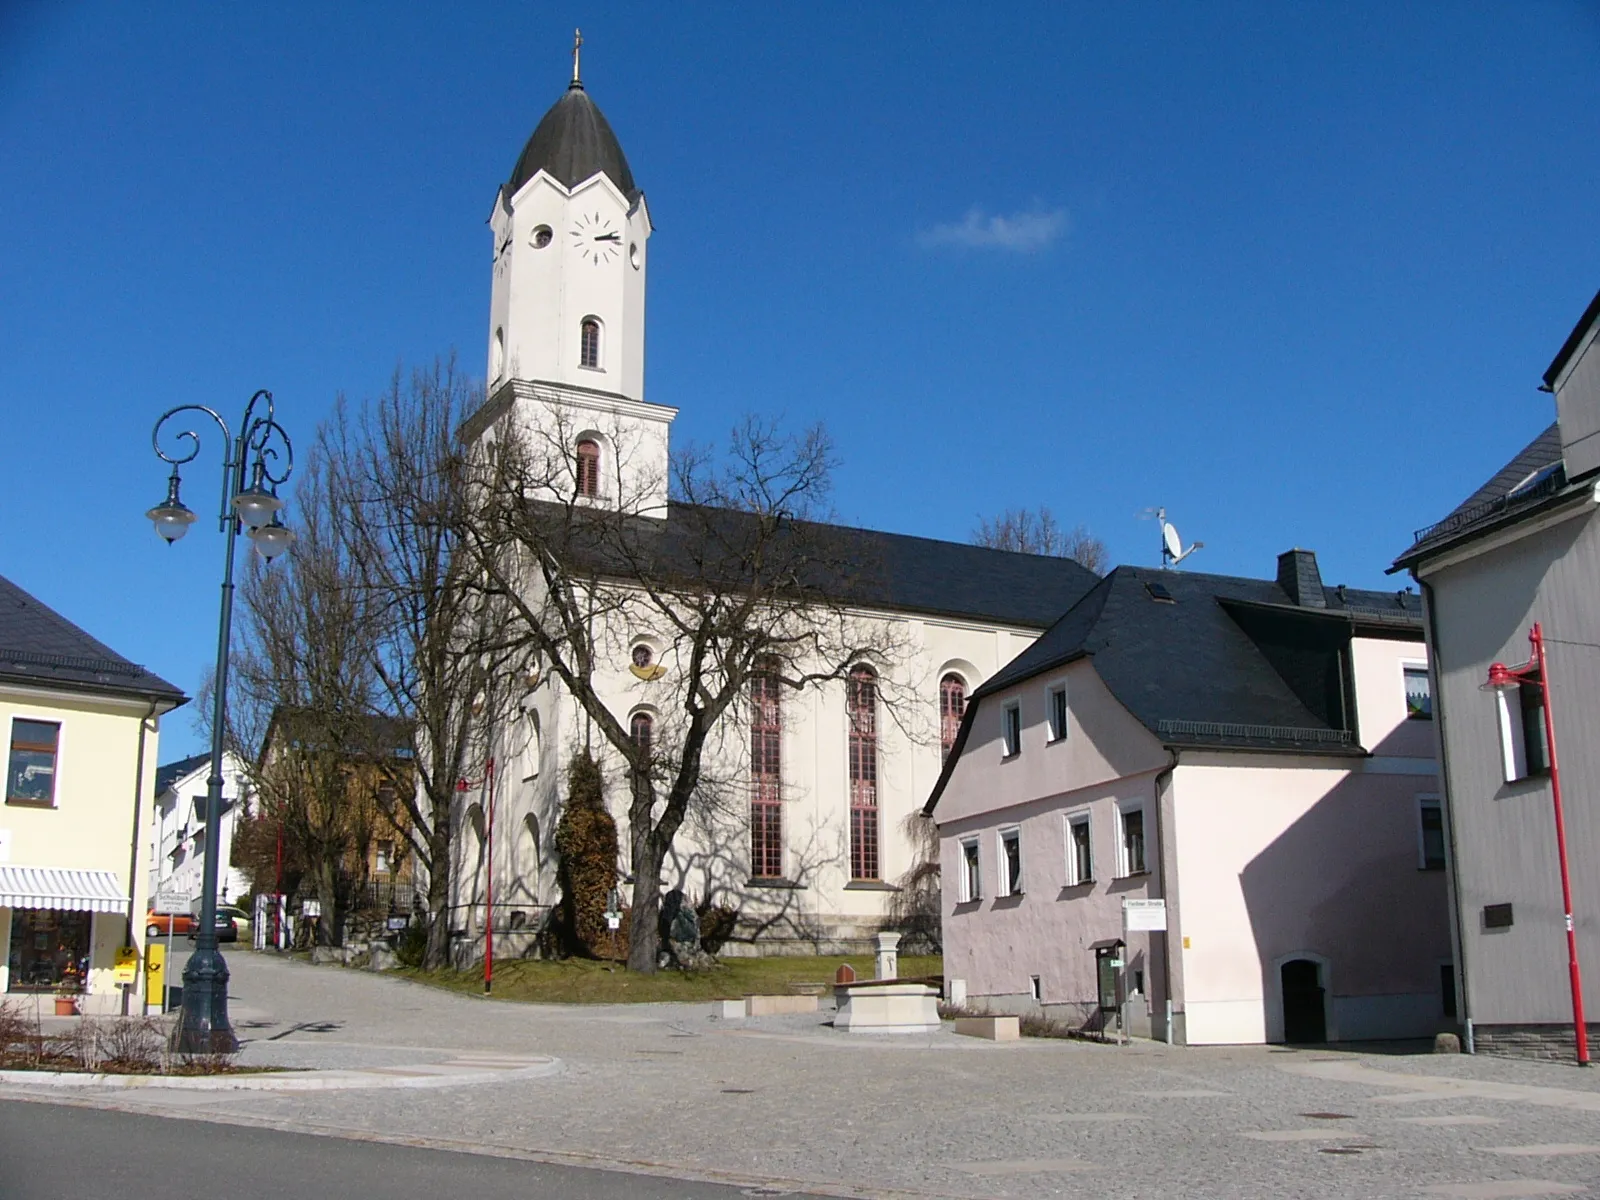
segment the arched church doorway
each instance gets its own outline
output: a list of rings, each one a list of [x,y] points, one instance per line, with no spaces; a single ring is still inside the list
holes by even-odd
[[[1288,1043],[1321,1043],[1327,1040],[1325,993],[1320,964],[1310,959],[1298,958],[1283,963],[1281,969],[1284,1041]]]

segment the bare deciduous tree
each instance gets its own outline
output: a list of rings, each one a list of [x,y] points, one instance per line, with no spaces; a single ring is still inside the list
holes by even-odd
[[[1018,508],[1008,509],[995,518],[982,518],[970,535],[972,543],[993,548],[1072,559],[1095,573],[1102,573],[1110,563],[1106,545],[1082,524],[1066,530],[1047,506],[1040,505],[1036,510]]]
[[[461,422],[481,403],[481,388],[458,374],[453,358],[413,372],[406,381],[398,370],[385,394],[353,411],[341,400],[331,420],[319,431],[316,452],[327,465],[328,495],[340,514],[338,534],[365,633],[374,697],[381,707],[408,719],[413,757],[396,772],[396,796],[406,819],[397,821],[428,873],[429,938],[424,963],[431,968],[446,964],[449,946],[453,822],[451,815],[458,780],[481,771],[487,739],[513,690],[501,684],[518,673],[521,648],[498,637],[504,603],[475,586],[475,566],[463,543],[469,501],[465,463],[457,435]]]
[[[523,420],[515,408],[482,434],[469,522],[476,557],[488,591],[511,605],[509,625],[582,712],[587,725],[623,766],[629,789],[626,836],[633,883],[628,966],[647,973],[657,969],[662,871],[687,818],[709,806],[742,807],[747,803],[746,747],[739,739],[737,713],[757,672],[773,672],[790,691],[842,680],[862,660],[893,664],[902,650],[887,622],[864,618],[849,605],[853,585],[872,565],[857,561],[824,522],[833,457],[830,442],[819,427],[793,438],[753,418],[736,429],[724,456],[693,448],[673,461],[669,508],[666,481],[648,470],[649,446],[625,427],[611,430],[599,495],[585,496],[571,451],[580,428],[557,396],[537,397],[537,416]],[[626,661],[634,634],[648,632],[660,644],[661,677],[651,685],[661,717],[645,746],[608,702],[604,676]],[[884,704],[892,710],[897,698],[886,689]]]
[[[312,454],[297,492],[297,538],[292,553],[269,568],[252,556],[243,595],[243,638],[232,659],[227,738],[241,761],[247,763],[263,809],[295,849],[327,918],[320,926],[324,938],[337,935],[340,905],[339,875],[352,849],[369,838],[377,816],[376,789],[364,789],[351,773],[351,759],[367,738],[366,718],[372,711],[372,650],[349,569],[335,533],[337,515],[330,506],[328,465]]]

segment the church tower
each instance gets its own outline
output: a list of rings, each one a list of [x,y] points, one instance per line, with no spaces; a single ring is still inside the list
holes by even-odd
[[[644,354],[647,245],[652,229],[647,207],[609,123],[585,90],[579,74],[580,37],[575,38],[572,79],[565,93],[538,123],[497,197],[490,221],[493,260],[488,367],[488,421],[513,412],[519,425],[541,443],[557,443],[570,462],[572,487],[579,496],[665,516],[668,428],[677,410],[644,402]]]

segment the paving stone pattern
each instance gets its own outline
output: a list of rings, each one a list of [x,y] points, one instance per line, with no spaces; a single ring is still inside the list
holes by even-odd
[[[1140,1042],[1124,1047],[1032,1040],[998,1043],[938,1033],[905,1037],[848,1035],[827,1028],[831,1012],[724,1021],[711,1005],[525,1006],[451,994],[360,971],[231,953],[233,1012],[247,1062],[348,1069],[446,1062],[462,1054],[549,1055],[561,1061],[553,1076],[423,1090],[376,1087],[337,1092],[253,1093],[74,1092],[76,1103],[676,1175],[840,1196],[1231,1198],[1517,1197],[1600,1193],[1600,1074],[1550,1062],[1477,1057],[1249,1048],[1175,1048]]]

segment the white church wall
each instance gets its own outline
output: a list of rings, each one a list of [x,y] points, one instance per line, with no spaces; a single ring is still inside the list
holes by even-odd
[[[749,836],[748,730],[742,709],[724,720],[706,757],[706,771],[719,803],[700,806],[686,822],[664,870],[664,888],[680,887],[691,899],[727,904],[742,913],[741,939],[724,953],[803,953],[861,950],[887,916],[895,882],[913,866],[913,846],[904,829],[905,818],[922,808],[941,767],[939,681],[948,670],[959,671],[970,692],[1037,636],[1032,630],[871,613],[905,649],[895,662],[878,664],[883,695],[878,716],[879,881],[850,880],[848,718],[843,682],[784,694],[782,753],[785,861],[783,882],[751,879]],[[545,677],[526,699],[515,727],[503,732],[497,756],[502,768],[495,815],[495,921],[502,953],[526,952],[534,939],[508,930],[514,920],[530,931],[559,899],[553,837],[565,796],[567,764],[587,744],[601,763],[608,803],[619,827],[619,882],[629,868],[626,771],[621,759],[559,684]],[[607,666],[596,679],[607,709],[626,727],[634,711],[650,710],[665,737],[677,698],[671,647],[623,620],[602,642]],[[469,939],[481,954],[482,863],[476,835],[465,840],[462,911],[475,912]],[[629,652],[638,639],[651,640],[668,675],[659,682],[642,680],[629,670]]]

